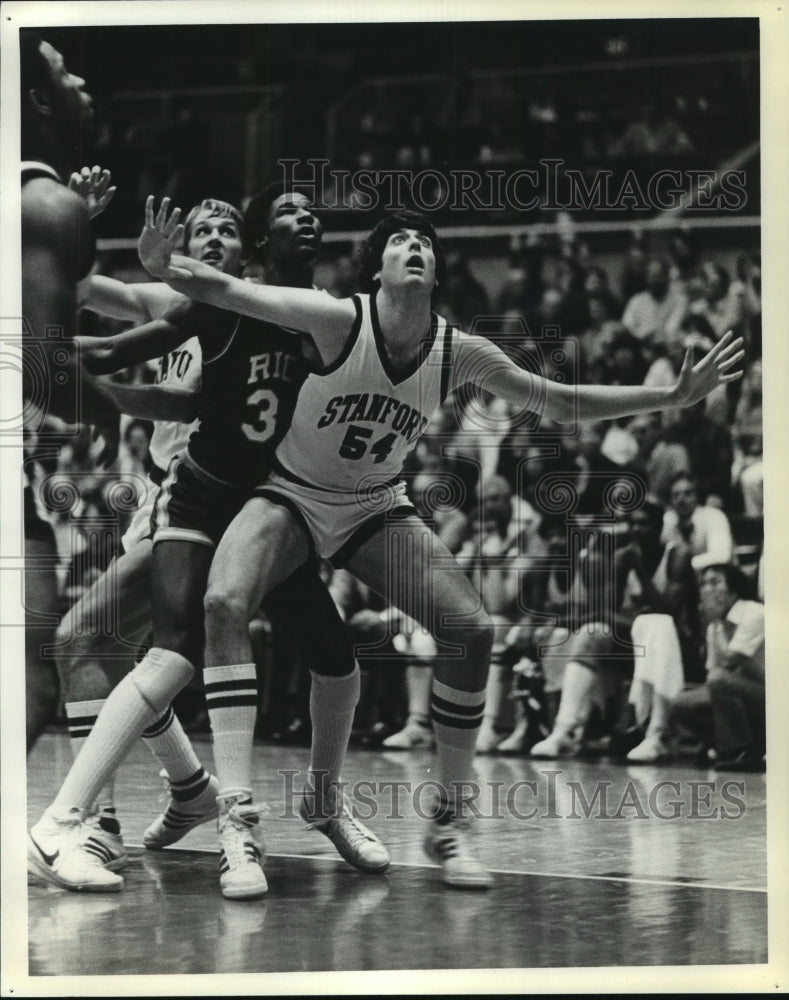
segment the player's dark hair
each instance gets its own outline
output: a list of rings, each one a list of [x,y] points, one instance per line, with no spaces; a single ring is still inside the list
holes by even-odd
[[[26,104],[29,91],[46,87],[50,82],[50,66],[40,49],[45,39],[36,31],[26,28],[20,30],[20,85],[22,105]]]
[[[187,252],[192,229],[196,218],[203,212],[208,211],[210,217],[225,217],[233,220],[241,232],[243,224],[242,214],[236,207],[225,201],[214,199],[205,199],[191,209],[184,222],[183,247]]]
[[[361,246],[359,253],[359,283],[361,292],[370,293],[378,287],[379,283],[373,276],[380,270],[384,248],[391,235],[403,229],[413,229],[429,237],[432,243],[436,262],[436,285],[444,284],[446,279],[446,257],[434,227],[425,214],[408,210],[403,210],[386,217],[378,223]]]
[[[260,258],[261,254],[258,242],[261,238],[267,236],[269,231],[269,215],[272,203],[286,193],[302,194],[312,202],[315,193],[308,188],[292,183],[288,183],[283,179],[278,179],[266,185],[251,198],[244,213],[242,228],[242,254],[245,260]]]

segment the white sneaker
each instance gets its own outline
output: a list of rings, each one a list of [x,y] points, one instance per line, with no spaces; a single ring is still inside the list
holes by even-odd
[[[305,792],[300,807],[300,814],[310,830],[315,829],[322,833],[331,841],[342,858],[351,865],[361,871],[374,874],[383,872],[388,868],[391,859],[388,851],[379,838],[352,815],[350,800],[343,794],[341,809],[336,810],[336,797],[328,811],[333,814],[327,819],[310,815],[308,798],[315,800],[312,792]]]
[[[438,863],[442,869],[442,881],[450,887],[480,890],[488,890],[492,884],[492,877],[475,854],[471,840],[472,836],[469,819],[458,810],[446,810],[443,816],[430,820],[423,844],[425,852],[430,859]]]
[[[258,810],[248,798],[241,800],[235,796],[218,799],[218,829],[221,848],[220,861],[220,885],[223,896],[228,899],[254,899],[266,894],[268,887],[262,864],[265,854]]]
[[[30,831],[27,844],[28,871],[59,887],[74,891],[115,892],[122,890],[124,879],[107,869],[98,856],[85,850],[81,843],[93,833],[88,833],[82,820],[82,811],[75,810],[64,818],[56,818],[48,809]]]
[[[80,846],[87,852],[96,856],[105,868],[113,872],[119,871],[128,864],[129,860],[117,820],[102,817],[100,813],[91,813],[85,820],[83,824],[83,838]],[[106,829],[110,825],[117,825],[117,832]]]
[[[413,722],[408,722],[401,731],[386,738],[382,744],[383,748],[402,750],[421,748],[431,749],[435,747],[435,738],[431,728],[421,723]]]
[[[549,736],[535,744],[528,753],[531,758],[542,759],[554,759],[574,756],[579,749],[578,744],[573,738],[563,733],[554,731]]]
[[[627,754],[626,760],[631,763],[657,763],[671,760],[673,756],[670,749],[666,745],[659,734],[645,736],[644,740]]]
[[[157,817],[144,832],[143,838],[144,846],[150,850],[160,850],[180,840],[193,829],[217,816],[217,797],[219,786],[216,778],[212,775],[207,786],[197,797],[185,802],[176,801],[172,796],[171,786],[167,773],[164,769],[159,775],[165,779],[169,799],[164,812]]]

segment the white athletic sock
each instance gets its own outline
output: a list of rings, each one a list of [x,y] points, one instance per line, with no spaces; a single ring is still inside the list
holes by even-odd
[[[78,757],[89,736],[104,705],[106,699],[102,698],[88,701],[74,701],[65,703],[71,747],[74,760]],[[96,796],[96,801],[91,804],[91,811],[103,811],[114,810],[114,790],[115,776],[113,772],[109,777]]]
[[[437,781],[443,786],[449,800],[453,800],[456,791],[461,791],[460,783],[469,784],[473,778],[473,764],[478,733],[485,707],[485,691],[467,692],[443,684],[434,677],[432,687],[432,698],[431,707],[437,747],[438,767]]]
[[[219,794],[224,797],[244,793],[251,796],[251,777],[254,728],[257,714],[257,676],[254,662],[204,668],[204,675],[207,706],[212,729],[216,772],[219,784]]]
[[[67,814],[73,809],[88,810],[108,777],[114,773],[144,729],[159,717],[171,700],[191,678],[194,669],[185,658],[174,652],[153,647],[143,659],[116,687],[108,697],[94,727],[50,808],[55,815]]]
[[[360,696],[360,673],[358,663],[352,673],[342,677],[320,675],[311,671],[310,714],[312,725],[312,739],[309,787],[315,792],[315,800],[310,811],[313,815],[320,813],[322,801],[333,785],[339,783],[352,727],[355,708]]]
[[[191,778],[198,772],[202,772],[203,768],[189,740],[171,706],[168,707],[163,716],[146,728],[142,735],[145,742],[167,774],[171,782],[181,782]]]

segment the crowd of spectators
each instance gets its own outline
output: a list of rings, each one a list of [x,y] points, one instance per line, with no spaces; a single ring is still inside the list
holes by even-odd
[[[449,253],[447,282],[437,291],[436,310],[458,325],[495,339],[517,362],[546,375],[577,382],[661,385],[672,383],[688,345],[704,350],[730,329],[746,340],[746,376],[689,410],[669,410],[569,429],[551,425],[489,396],[458,393],[437,411],[404,470],[412,500],[473,579],[497,628],[479,751],[548,757],[607,753],[639,764],[671,759],[689,750],[705,765],[763,767],[764,741],[762,424],[760,268],[758,254],[743,251],[732,272],[686,232],[678,232],[658,255],[641,235],[621,252],[618,272],[595,261],[591,247],[570,236],[551,246],[527,239],[512,257],[495,295],[474,274],[474,263],[457,250]],[[38,488],[38,503],[56,530],[63,611],[106,566],[113,550],[108,538],[120,538],[149,463],[150,424],[125,420],[119,459],[109,474],[97,470],[89,429],[67,435],[60,449],[44,451],[32,434],[26,443],[28,469]],[[430,635],[341,571],[324,566],[325,578],[358,648],[363,680],[353,739],[360,746],[405,750],[433,745],[428,705],[432,662],[438,654]],[[261,681],[258,738],[284,743],[309,741],[308,676],[287,639],[261,615],[250,625]],[[188,729],[208,727],[198,691],[190,690],[179,701]],[[334,269],[330,292],[347,295],[356,289],[353,261],[344,257]],[[548,348],[540,333],[546,325],[559,331]],[[126,378],[150,379],[145,366]]]

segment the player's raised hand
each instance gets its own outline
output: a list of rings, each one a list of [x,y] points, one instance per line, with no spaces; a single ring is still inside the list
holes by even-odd
[[[733,339],[733,331],[728,331],[707,353],[703,358],[694,365],[693,360],[694,353],[693,348],[688,348],[674,391],[676,405],[683,408],[691,406],[703,399],[719,385],[737,380],[743,376],[743,369],[740,363],[745,355],[742,338]]]
[[[166,281],[191,278],[191,273],[173,265],[171,260],[174,250],[180,249],[183,238],[184,228],[178,221],[182,210],[176,208],[170,213],[170,199],[165,196],[158,211],[154,215],[154,196],[149,196],[146,201],[145,212],[145,223],[138,241],[138,256],[145,269],[154,277]]]
[[[86,204],[89,218],[93,219],[104,211],[117,190],[115,186],[111,186],[111,172],[96,165],[91,168],[86,166],[79,171],[71,174],[68,187],[82,197]]]

